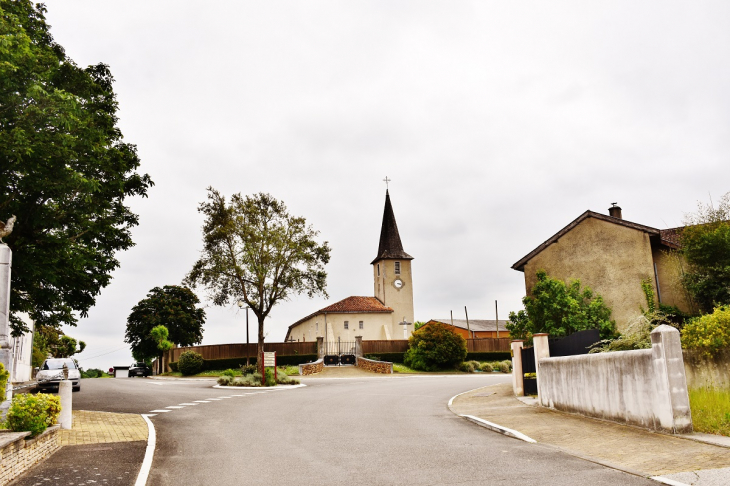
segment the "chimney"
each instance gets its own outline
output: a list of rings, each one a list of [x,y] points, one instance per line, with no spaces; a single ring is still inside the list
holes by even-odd
[[[617,203],[613,202],[615,203],[611,203],[612,205],[608,210],[610,216],[618,219],[622,219],[622,216],[621,207],[617,206]]]

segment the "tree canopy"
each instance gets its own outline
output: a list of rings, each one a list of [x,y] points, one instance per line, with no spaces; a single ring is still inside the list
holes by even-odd
[[[581,330],[598,329],[603,340],[610,338],[615,334],[615,323],[610,319],[611,311],[606,305],[600,295],[595,295],[589,287],[581,288],[580,280],[574,280],[567,284],[561,280],[550,278],[544,270],[538,270],[537,281],[530,294],[521,299],[525,309],[509,315],[509,322],[506,326],[513,339],[522,339],[531,340],[533,333],[548,333],[552,337],[562,337]]]
[[[60,358],[67,358],[84,351],[86,344],[84,341],[78,341],[74,338],[65,334],[58,329],[45,327],[35,332],[33,342],[33,356],[32,358],[33,366],[37,367],[41,366],[44,360],[49,357]]]
[[[0,218],[4,221],[12,215],[17,215],[14,231],[3,240],[13,249],[13,262],[10,319],[15,335],[26,329],[18,314],[27,312],[38,328],[75,324],[79,315],[85,316],[102,288],[109,284],[112,271],[120,265],[114,253],[133,246],[129,228],[138,224],[138,218],[124,203],[125,197],[145,195],[152,182],[149,177],[135,172],[140,163],[135,146],[125,142],[117,125],[117,100],[112,88],[113,78],[108,66],[102,63],[84,68],[78,67],[54,40],[45,19],[45,7],[26,0],[0,0],[0,188]]]
[[[730,305],[730,193],[726,193],[721,199],[717,207],[712,205],[699,203],[697,212],[686,217],[686,226],[681,233],[681,252],[689,265],[682,277],[683,283],[702,313],[712,313],[714,308],[721,305]]]
[[[413,332],[409,340],[409,347],[404,356],[404,364],[414,369],[431,371],[460,363],[467,357],[467,344],[465,339],[445,324],[437,322],[433,322],[427,325],[423,325]]]
[[[276,304],[303,293],[311,297],[318,294],[326,296],[326,273],[323,267],[330,259],[330,249],[327,242],[320,244],[315,240],[319,233],[306,224],[305,218],[290,215],[284,203],[267,194],[261,193],[245,197],[234,193],[229,203],[217,190],[208,187],[208,201],[200,204],[199,211],[205,215],[202,255],[184,281],[189,285],[204,287],[213,303],[220,306],[230,305],[241,299],[251,308],[258,321],[258,357],[263,350],[264,334],[264,321]]]
[[[203,309],[195,307],[200,302],[195,293],[188,288],[175,285],[153,288],[144,299],[134,306],[127,320],[127,328],[124,341],[131,345],[132,353],[136,360],[141,361],[160,356],[162,351],[171,347],[171,343],[181,346],[190,346],[202,342],[205,313]]]

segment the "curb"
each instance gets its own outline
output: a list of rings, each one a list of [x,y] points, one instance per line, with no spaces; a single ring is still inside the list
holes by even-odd
[[[235,389],[244,390],[250,390],[267,391],[282,390],[299,388],[307,386],[306,384],[300,384],[296,385],[284,385],[280,387],[250,387],[234,386],[216,385],[212,388],[224,389],[237,390]]]
[[[143,461],[134,486],[145,486],[150,472],[154,455],[156,444],[156,434],[154,426],[149,417],[156,415],[154,414],[143,414],[141,415],[147,424],[148,428],[148,437],[147,444]]]

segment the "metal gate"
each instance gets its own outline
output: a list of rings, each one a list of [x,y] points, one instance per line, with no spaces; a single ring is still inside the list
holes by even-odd
[[[343,341],[338,338],[338,340],[333,342],[324,342],[324,364],[328,366],[347,365],[356,365],[356,345],[355,341]]]

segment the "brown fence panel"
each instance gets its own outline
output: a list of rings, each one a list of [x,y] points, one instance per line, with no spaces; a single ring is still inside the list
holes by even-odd
[[[511,348],[511,338],[484,338],[482,339],[467,339],[467,352],[509,352]]]
[[[182,352],[191,351],[201,354],[204,359],[208,360],[221,359],[240,358],[248,356],[255,357],[257,350],[257,343],[247,344],[241,343],[239,344],[230,344],[208,345],[174,348],[168,351],[167,362],[176,362]],[[290,355],[317,354],[317,342],[288,342],[286,343],[264,343],[264,349],[268,352],[276,351],[278,355]]]
[[[362,345],[363,354],[393,353],[400,353],[405,352],[408,348],[408,340],[369,340],[367,341],[363,340]]]

